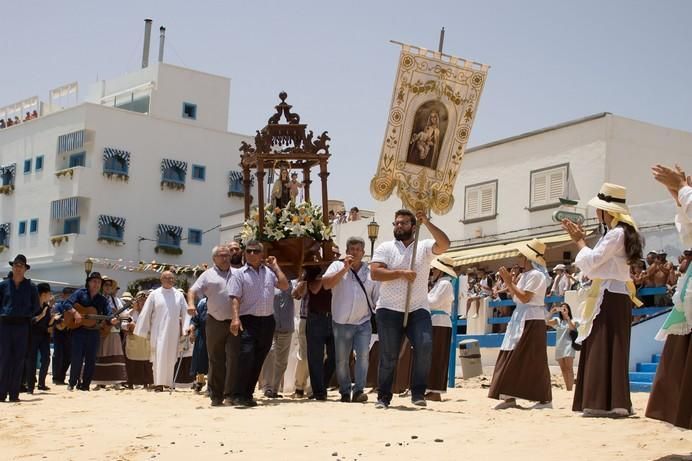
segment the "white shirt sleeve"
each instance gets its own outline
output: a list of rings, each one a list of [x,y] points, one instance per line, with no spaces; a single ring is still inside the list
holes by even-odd
[[[385,242],[376,248],[370,262],[372,263],[374,262],[381,263],[387,265],[389,258],[389,242]]]
[[[344,268],[344,263],[340,261],[333,261],[328,267],[323,275],[324,276],[328,276],[337,273]]]
[[[684,186],[678,193],[678,199],[682,206],[678,208],[678,212],[675,218],[675,224],[684,245],[688,247],[692,247],[692,187],[688,186]]]
[[[580,250],[576,257],[575,264],[587,275],[596,268],[609,261],[618,251],[624,247],[624,241],[625,237],[622,228],[617,227],[609,231],[606,234],[596,245],[593,249],[586,247]]]

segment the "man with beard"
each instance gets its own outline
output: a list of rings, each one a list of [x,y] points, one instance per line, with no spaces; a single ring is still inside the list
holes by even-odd
[[[242,268],[243,264],[243,254],[240,245],[237,241],[232,241],[227,244],[228,249],[230,253],[230,265],[233,270]]]
[[[393,381],[399,352],[404,333],[413,346],[413,367],[411,377],[411,391],[412,403],[417,406],[426,406],[425,396],[432,352],[432,328],[428,297],[428,273],[431,262],[449,248],[450,242],[446,234],[430,222],[424,212],[418,211],[415,216],[411,211],[403,209],[395,212],[394,231],[395,240],[383,243],[375,251],[370,264],[372,280],[381,281],[379,298],[376,305],[376,316],[380,348],[380,356],[378,372],[378,395],[377,408],[387,408],[391,402]],[[421,222],[434,238],[418,241],[415,261],[412,267],[414,234],[417,222]],[[411,284],[408,321],[407,327],[403,326],[407,288]]]
[[[212,251],[213,266],[202,274],[188,291],[188,314],[192,316],[197,314],[197,298],[207,297],[207,317],[205,329],[209,362],[208,381],[208,387],[212,406],[222,406],[224,399],[230,400],[235,378],[240,344],[240,337],[232,334],[230,330],[232,314],[227,288],[233,272],[231,265],[234,258],[242,260],[242,254],[238,242],[231,242],[237,250],[232,252],[230,246],[216,246]]]

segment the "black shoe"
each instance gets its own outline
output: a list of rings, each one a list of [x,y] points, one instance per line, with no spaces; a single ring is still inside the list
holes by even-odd
[[[14,396],[16,397],[11,397],[9,398],[9,402],[16,403],[21,401],[19,397],[20,396]]]
[[[30,388],[25,391],[25,392],[29,394],[33,394],[34,393],[34,389],[32,388]]]
[[[37,389],[42,391],[46,391],[50,390],[50,388],[44,384],[42,385],[38,385]]]
[[[71,385],[68,384],[66,389],[71,392],[75,390],[75,386]]]
[[[294,392],[293,397],[296,398],[303,398],[305,397],[304,392],[302,389],[296,389]]]
[[[233,405],[237,407],[254,407],[258,405],[257,403],[254,399],[242,398],[235,398],[237,399],[233,399]]]
[[[413,405],[422,407],[426,407],[427,403],[424,396],[414,395],[413,394],[411,400]]]
[[[20,388],[19,392],[22,393],[24,393],[28,392],[28,387],[25,385],[21,385]]]
[[[65,380],[60,380],[58,381],[54,380],[52,381],[54,385],[63,386],[61,385],[65,385],[67,384],[63,381]]]
[[[224,401],[222,400],[216,399],[212,399],[211,402],[211,406],[213,407],[222,406],[224,405]]]
[[[341,394],[340,402],[350,403],[351,402],[351,398],[349,394]]]
[[[0,402],[5,402],[7,398],[7,394],[0,394]]]
[[[317,395],[313,395],[314,400],[321,401],[326,401],[327,399],[327,395],[325,394],[319,394]]]
[[[353,394],[352,402],[363,403],[368,401],[368,395],[361,391],[358,391]]]

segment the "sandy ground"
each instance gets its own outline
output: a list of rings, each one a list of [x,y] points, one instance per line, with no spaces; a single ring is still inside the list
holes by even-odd
[[[67,392],[64,386],[31,395],[22,394],[23,403],[0,403],[0,459],[25,460],[214,460],[218,459],[289,460],[366,460],[370,459],[425,460],[469,459],[496,460],[591,460],[599,459],[654,460],[670,455],[684,455],[664,459],[692,459],[692,432],[642,417],[649,394],[632,393],[636,416],[624,420],[583,418],[571,412],[571,394],[561,388],[555,378],[553,409],[532,409],[529,402],[520,402],[525,408],[499,411],[492,409],[496,402],[486,398],[488,377],[458,382],[458,387],[447,393],[443,402],[429,402],[428,407],[420,409],[412,406],[409,399],[395,397],[389,410],[374,409],[374,393],[367,404],[339,403],[337,392],[331,392],[327,402],[286,399],[273,400],[259,399],[260,406],[249,409],[226,407],[211,408],[207,399],[187,389],[176,390],[172,395],[141,390]]]

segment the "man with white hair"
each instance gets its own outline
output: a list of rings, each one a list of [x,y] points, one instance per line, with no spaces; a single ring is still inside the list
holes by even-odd
[[[182,293],[173,287],[177,278],[171,271],[165,271],[160,275],[161,286],[153,291],[148,298],[141,312],[134,331],[135,336],[150,337],[151,353],[151,360],[153,364],[154,384],[154,391],[161,392],[165,386],[172,386],[175,366],[178,355],[179,341],[189,328],[190,317],[187,313],[187,304]]]
[[[570,289],[571,283],[569,275],[566,270],[566,266],[563,264],[557,264],[553,269],[555,275],[551,290],[551,296],[564,296],[565,292]]]

